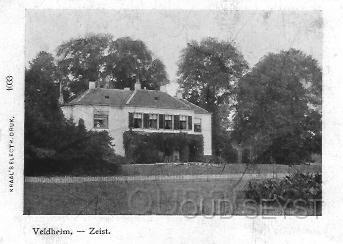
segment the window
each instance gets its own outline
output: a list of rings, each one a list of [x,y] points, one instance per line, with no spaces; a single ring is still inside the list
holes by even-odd
[[[142,114],[140,113],[134,113],[133,118],[133,127],[136,128],[142,128]]]
[[[143,128],[148,129],[149,127],[149,114],[144,113],[143,116]]]
[[[149,114],[149,128],[156,129],[157,129],[157,114]]]
[[[174,117],[174,121],[173,126],[174,130],[179,130],[180,128],[179,124],[180,126],[180,117],[181,116],[177,115],[172,116]]]
[[[165,115],[165,120],[164,129],[172,129],[172,115]]]
[[[180,115],[179,129],[180,128],[182,130],[186,130],[187,128],[187,116]]]
[[[192,130],[192,116],[188,116],[188,130]]]
[[[164,127],[164,123],[165,119],[164,118],[164,114],[159,114],[159,129],[163,129]]]
[[[197,132],[201,132],[201,119],[197,118],[194,118],[194,131]]]
[[[94,128],[97,129],[108,129],[108,115],[104,114],[94,114]]]

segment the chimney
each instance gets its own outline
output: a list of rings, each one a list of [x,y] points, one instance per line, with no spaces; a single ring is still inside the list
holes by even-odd
[[[94,89],[95,89],[96,85],[97,84],[93,81],[90,81],[89,84],[89,90]]]

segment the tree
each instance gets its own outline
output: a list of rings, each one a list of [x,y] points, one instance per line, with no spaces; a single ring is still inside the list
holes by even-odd
[[[319,148],[321,144],[321,103],[322,75],[321,70],[316,60],[300,51],[293,49],[275,54],[269,54],[262,58],[248,74],[244,76],[238,84],[237,111],[235,118],[235,137],[240,143],[248,145],[253,145],[255,152],[255,159],[264,162],[274,160],[279,163],[292,163],[299,162],[307,158],[312,151],[320,152]]]
[[[25,142],[35,145],[39,147],[50,146],[49,142],[51,142],[49,139],[54,135],[60,126],[62,126],[64,118],[62,113],[59,108],[57,100],[58,100],[59,92],[57,80],[57,69],[52,55],[45,52],[40,52],[34,60],[30,64],[30,68],[25,73]]]
[[[111,146],[111,139],[107,132],[96,132],[86,131],[82,122],[76,125],[71,121],[66,121],[60,108],[58,102],[59,91],[58,76],[58,70],[51,54],[44,52],[40,52],[36,58],[31,62],[29,69],[25,71],[25,133],[24,137],[25,143],[25,175],[64,174],[70,174],[75,170],[85,172],[88,174],[95,173],[95,169],[107,169],[112,173],[116,170],[117,166],[105,163],[114,158],[114,152]]]
[[[88,88],[88,81],[99,81],[100,87],[113,88],[121,89],[129,86],[132,90],[137,77],[145,88],[158,90],[160,86],[168,83],[167,75],[164,64],[158,58],[154,58],[152,53],[141,40],[133,40],[128,37],[119,38],[115,41],[111,35],[88,35],[88,36],[76,39],[72,39],[62,44],[57,48],[58,64],[60,70],[63,75],[63,82],[70,91],[71,95],[77,95]]]
[[[218,40],[214,38],[208,38],[203,40],[199,43],[195,41],[188,43],[186,48],[182,51],[182,55],[178,67],[178,73],[179,77],[178,82],[183,92],[183,97],[193,103],[207,110],[212,113],[212,142],[215,155],[220,155],[223,148],[220,137],[228,128],[224,125],[228,123],[223,123],[229,115],[231,105],[233,105],[235,98],[235,87],[238,81],[248,69],[248,65],[243,56],[232,43]]]
[[[88,88],[88,82],[98,80],[101,76],[101,66],[104,61],[104,54],[113,38],[109,35],[92,35],[84,38],[72,39],[58,46],[57,50],[58,66],[63,78],[64,87],[68,90],[71,96],[79,94]]]

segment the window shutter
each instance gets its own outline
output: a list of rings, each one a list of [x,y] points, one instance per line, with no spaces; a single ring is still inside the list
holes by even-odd
[[[144,123],[143,124],[143,128],[148,128],[149,126],[149,114],[143,114],[143,119]]]
[[[164,115],[163,114],[159,114],[159,128],[162,129],[164,128]]]
[[[192,130],[192,116],[188,116],[188,130]]]
[[[179,125],[180,117],[179,115],[175,115],[174,118],[174,129],[177,130],[179,129]]]
[[[133,128],[133,113],[129,113],[129,128]]]

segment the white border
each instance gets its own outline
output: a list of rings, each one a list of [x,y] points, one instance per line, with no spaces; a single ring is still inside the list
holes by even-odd
[[[0,241],[7,243],[23,243],[52,242],[73,243],[78,242],[91,243],[101,241],[115,243],[129,242],[168,243],[190,242],[195,243],[249,243],[254,242],[261,243],[341,243],[343,238],[341,229],[342,217],[342,179],[340,175],[343,165],[341,152],[343,135],[342,126],[343,111],[342,106],[342,77],[341,72],[343,64],[342,55],[343,47],[342,28],[343,4],[338,1],[301,0],[283,1],[270,0],[266,1],[231,1],[198,0],[186,1],[151,1],[135,0],[125,1],[55,0],[8,1],[2,0],[0,4],[0,95],[1,99],[0,122],[0,143],[1,148],[0,181],[0,207],[1,218]],[[323,96],[323,159],[324,201],[323,217],[315,218],[298,219],[294,217],[278,217],[249,219],[245,217],[235,217],[230,219],[197,217],[191,220],[181,216],[56,216],[22,216],[23,200],[23,178],[17,175],[23,173],[23,138],[24,104],[23,100],[24,88],[24,45],[25,9],[73,9],[214,9],[245,10],[263,9],[274,10],[323,10],[324,20],[324,42],[323,65],[324,83]],[[50,226],[53,225],[67,228],[71,226],[85,227],[90,225],[110,227],[115,233],[109,236],[103,236],[91,238],[87,235],[58,238],[54,237],[41,237],[33,235],[31,227]],[[7,187],[7,152],[8,124],[7,119],[10,113],[16,117],[16,173],[15,194],[9,194]],[[15,74],[15,90],[11,93],[4,90],[4,79],[7,74]]]

